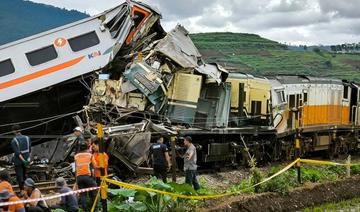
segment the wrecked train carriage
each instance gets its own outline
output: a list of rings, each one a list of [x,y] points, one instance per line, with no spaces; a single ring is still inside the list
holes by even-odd
[[[129,126],[147,119],[156,124],[164,123],[171,131],[157,132],[146,130],[151,135],[142,141],[147,144],[152,139],[160,134],[170,137],[191,135],[199,148],[199,162],[216,162],[229,161],[233,163],[244,158],[239,159],[239,155],[243,155],[244,145],[242,138],[250,145],[259,149],[259,157],[265,157],[265,151],[260,149],[269,144],[275,133],[274,129],[268,125],[264,127],[256,126],[244,126],[249,125],[249,121],[256,118],[268,120],[266,105],[270,100],[269,86],[261,88],[262,85],[269,85],[266,80],[242,74],[230,74],[223,68],[216,64],[204,64],[198,51],[189,37],[187,31],[179,24],[175,29],[168,33],[164,38],[154,42],[139,58],[139,54],[118,79],[105,80],[99,79],[95,81],[89,106],[89,112],[96,121],[105,123],[110,126]],[[125,145],[131,144],[131,139],[122,134],[113,137],[110,145],[118,147],[116,151],[112,147],[108,150],[125,164],[130,164],[126,156],[138,151],[131,148],[126,149]],[[240,115],[235,108],[247,109],[252,112],[245,112]],[[144,156],[137,164],[138,165],[145,161],[148,152],[143,152]],[[240,97],[246,101],[234,101]],[[138,146],[139,140],[135,139],[134,144]],[[243,97],[247,91],[248,98]],[[259,145],[258,141],[264,142]],[[252,106],[253,102],[258,103]]]
[[[2,154],[9,153],[8,142],[12,138],[11,127],[12,123],[20,123],[24,129],[24,133],[30,136],[35,144],[58,138],[62,135],[71,132],[74,125],[71,116],[82,110],[83,106],[87,104],[90,86],[96,72],[106,69],[110,71],[117,66],[116,59],[133,52],[134,48],[139,48],[152,40],[164,36],[164,32],[159,22],[160,12],[144,4],[133,1],[128,1],[119,6],[97,15],[7,44],[0,47],[0,110],[1,124],[0,129]]]

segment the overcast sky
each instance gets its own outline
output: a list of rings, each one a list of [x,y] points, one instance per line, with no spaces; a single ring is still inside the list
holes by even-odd
[[[259,34],[263,37],[284,43],[299,44],[331,44],[360,42],[360,0],[144,0],[142,1],[158,8],[163,15],[162,24],[166,30],[170,30],[178,23],[182,24],[191,32],[210,32],[221,31],[251,33]],[[123,0],[31,0],[35,2],[48,4],[63,8],[74,9],[93,15],[120,4]]]

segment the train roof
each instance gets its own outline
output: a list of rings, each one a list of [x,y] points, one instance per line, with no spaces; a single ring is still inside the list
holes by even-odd
[[[113,8],[107,10],[99,14],[86,18],[82,19],[78,21],[74,22],[55,28],[46,31],[30,36],[2,45],[0,45],[0,50],[2,50],[18,44],[22,43],[41,37],[60,31],[74,26],[79,25],[83,23],[88,22],[94,19],[97,19],[103,15],[117,9],[122,7],[127,4],[135,4],[141,7],[145,7],[160,15],[161,17],[161,15],[158,9],[141,2],[137,2],[130,0],[127,1]]]
[[[326,78],[309,76],[301,75],[276,75],[278,76],[271,77],[271,79],[275,79],[279,81],[280,83],[285,84],[298,84],[302,83],[321,84],[342,84],[342,81],[338,79]]]
[[[263,80],[267,80],[267,78],[266,77],[262,77],[254,76],[253,75],[239,72],[230,72],[228,78],[235,79],[254,79]]]

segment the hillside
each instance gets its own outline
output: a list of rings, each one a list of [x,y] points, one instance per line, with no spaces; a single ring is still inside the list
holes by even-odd
[[[195,44],[200,50],[207,62],[218,62],[227,67],[234,67],[234,70],[259,75],[288,74],[304,74],[316,76],[321,76],[334,77],[351,80],[360,81],[360,54],[333,54],[323,50],[315,49],[312,51],[296,51],[288,49],[287,46],[278,43],[253,34],[233,33],[198,33],[191,36]]]
[[[2,32],[0,35],[0,45],[16,40],[41,32],[72,22],[88,17],[88,15],[74,10],[69,11],[69,10],[57,8],[55,7],[42,4],[34,3],[29,1],[17,0],[0,0],[0,28]]]

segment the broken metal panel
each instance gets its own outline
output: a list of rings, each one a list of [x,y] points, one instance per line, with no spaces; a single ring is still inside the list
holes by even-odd
[[[131,93],[127,93],[127,101],[128,103],[127,107],[131,109],[135,109],[139,111],[144,111],[146,107],[147,103],[147,99],[144,95],[140,93],[130,92]]]
[[[156,70],[144,63],[137,63],[133,65],[124,73],[124,74],[126,78],[146,96],[152,104],[156,106],[160,106],[165,95],[167,91],[166,90],[163,84],[161,77]]]
[[[160,53],[166,56],[175,62],[179,65],[184,68],[194,68],[198,66],[201,58],[201,55],[189,36],[189,32],[185,28],[180,25],[177,25],[176,28],[171,31],[162,39],[160,41],[155,47],[155,51]]]
[[[200,96],[201,87],[202,83],[202,76],[200,75],[187,74],[178,72],[175,75],[172,86],[170,88],[168,94],[168,100],[167,115],[171,121],[179,123],[194,123],[195,114],[197,106],[198,100]]]
[[[143,132],[146,128],[149,122],[145,120],[139,123],[124,125],[115,126],[111,127],[106,127],[103,129],[106,134],[111,137],[111,136],[115,136],[120,134],[121,132],[121,135],[131,133],[139,132]]]
[[[127,106],[126,95],[124,95],[121,91],[121,80],[95,80],[92,89],[91,94],[91,98],[89,103],[90,105],[103,104],[107,105],[109,104],[121,107],[125,107]]]
[[[123,82],[121,85],[121,89],[122,93],[126,94],[127,93],[132,92],[130,91],[135,91],[137,89],[131,82],[127,81]]]
[[[118,34],[121,30],[125,23],[127,19],[128,14],[130,9],[128,5],[124,4],[120,7],[116,8],[116,12],[106,14],[105,19],[103,22],[103,25],[107,28],[108,28],[113,38],[117,37]]]
[[[68,146],[68,144],[62,139],[56,139],[58,140],[54,140],[34,146],[30,149],[32,150],[31,155],[31,159],[32,161],[37,160],[45,161],[53,163],[55,163],[63,161],[64,159],[65,152]]]
[[[150,30],[156,22],[158,22],[161,16],[157,10],[154,10],[149,6],[145,4],[132,1],[127,1],[127,3],[123,3],[122,7],[117,8],[117,14],[111,13],[105,18],[102,25],[109,29],[112,38],[116,39],[116,44],[105,52],[111,52],[113,58],[120,51],[124,44],[128,45],[132,44],[134,46],[140,40],[145,37]],[[156,26],[161,29],[161,33],[163,33],[161,26]]]
[[[223,127],[227,127],[228,123],[229,116],[230,110],[230,100],[231,88],[230,84],[226,83],[222,85],[218,86],[218,85],[214,83],[206,84],[203,87],[197,108],[195,121],[196,125],[204,128]]]
[[[170,135],[176,135],[178,134],[177,131],[164,125],[165,124],[157,124],[151,123],[151,129],[155,131],[156,132],[162,133]]]
[[[148,152],[151,145],[150,140],[151,142],[151,132],[145,132],[141,133],[137,133],[124,135],[113,137],[110,143],[108,150],[109,153],[114,156],[125,164],[130,170],[135,171],[136,167],[140,165],[146,161],[148,157]]]
[[[215,63],[213,64],[204,64],[200,66],[195,68],[196,71],[207,76],[208,78],[207,82],[210,82],[214,80],[219,84],[226,81],[227,78],[229,73],[228,71],[219,65]]]

